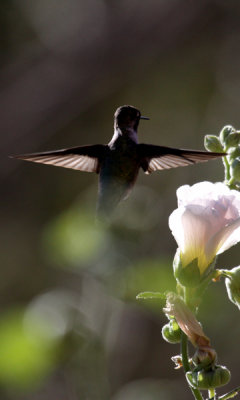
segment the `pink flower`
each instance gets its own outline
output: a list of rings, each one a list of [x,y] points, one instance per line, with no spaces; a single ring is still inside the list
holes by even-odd
[[[178,208],[169,216],[169,226],[180,250],[181,263],[183,268],[191,263],[194,259],[198,259],[198,266],[201,275],[207,269],[217,255],[223,252],[240,241],[240,193],[234,190],[230,190],[227,186],[222,183],[201,182],[192,186],[186,185],[182,186],[177,190]]]

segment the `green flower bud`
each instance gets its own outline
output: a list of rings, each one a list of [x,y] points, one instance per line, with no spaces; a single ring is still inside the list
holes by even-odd
[[[227,275],[229,275],[229,278],[226,278],[225,281],[226,286],[229,299],[240,309],[240,266],[238,266],[229,271],[226,271]]]
[[[230,125],[228,125],[224,127],[223,128],[220,133],[219,136],[221,142],[225,147],[225,142],[227,138],[231,133],[235,131],[235,129]]]
[[[217,365],[212,368],[208,370],[203,369],[199,371],[198,372],[197,368],[192,371],[190,371],[186,373],[186,377],[188,382],[192,387],[196,389],[197,388],[201,390],[206,389],[211,389],[222,386],[228,383],[230,379],[231,375],[229,370],[225,367],[223,366]]]
[[[206,135],[204,139],[204,144],[205,148],[209,151],[216,152],[223,152],[223,147],[218,137],[214,135]]]
[[[162,327],[162,335],[165,340],[170,343],[179,343],[181,339],[181,330],[177,323],[175,319],[170,319],[170,322]]]
[[[233,147],[228,150],[228,154],[227,156],[228,160],[230,163],[236,159],[238,157],[240,157],[240,146],[236,146],[238,147]]]
[[[225,141],[226,147],[234,147],[238,145],[240,141],[240,133],[236,132],[234,132],[230,133],[226,138]]]
[[[230,167],[230,171],[231,177],[232,178],[236,181],[240,182],[240,157],[238,157],[231,163]]]

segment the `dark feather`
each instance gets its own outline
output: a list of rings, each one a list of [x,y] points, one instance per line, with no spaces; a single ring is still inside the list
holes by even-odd
[[[141,166],[146,173],[150,173],[154,171],[173,168],[190,165],[196,163],[208,161],[208,160],[223,157],[226,153],[218,153],[201,151],[189,150],[173,148],[162,146],[151,145],[145,144],[138,144],[140,159]]]
[[[15,158],[38,163],[46,164],[68,168],[82,171],[91,172],[99,172],[99,164],[105,152],[108,150],[108,146],[99,144],[101,145],[94,145],[75,147],[67,149],[37,153],[27,154],[11,156]]]

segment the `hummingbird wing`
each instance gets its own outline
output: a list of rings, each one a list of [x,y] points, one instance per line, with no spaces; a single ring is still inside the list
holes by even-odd
[[[76,147],[60,150],[50,151],[38,153],[27,154],[12,156],[14,158],[30,161],[38,163],[47,164],[88,172],[99,172],[99,163],[101,159],[104,155],[108,148],[106,145],[96,144],[98,145],[91,145]]]
[[[220,157],[224,157],[225,153],[208,152],[202,151],[190,150],[173,148],[162,146],[153,145],[145,144],[138,144],[139,151],[142,169],[143,168],[144,172],[148,174],[154,171],[167,169],[180,167],[181,166],[185,166],[201,162],[203,162]]]

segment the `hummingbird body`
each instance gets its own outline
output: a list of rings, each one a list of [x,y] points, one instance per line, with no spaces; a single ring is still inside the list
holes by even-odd
[[[127,197],[133,186],[137,178],[139,172],[140,162],[138,154],[137,137],[133,132],[126,130],[125,132],[115,129],[114,135],[111,141],[108,145],[107,153],[100,164],[99,179],[99,193],[97,210],[99,214],[107,214],[113,210],[119,202]]]
[[[137,131],[140,119],[150,119],[146,117],[142,117],[140,111],[131,106],[122,106],[117,109],[114,116],[114,133],[110,142],[106,145],[100,144],[83,146],[39,153],[14,156],[16,158],[39,163],[47,164],[89,172],[95,172],[99,174],[99,186],[97,211],[100,216],[109,216],[120,201],[126,198],[134,185],[141,167],[145,173],[149,174],[154,171],[189,165],[224,156],[224,153],[219,153],[171,148],[162,146],[148,144],[138,143],[138,135]]]

